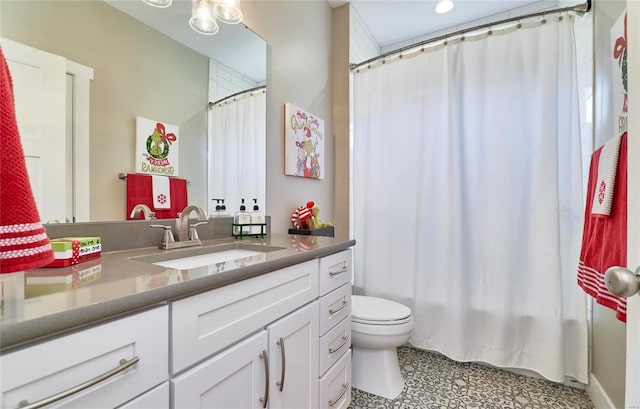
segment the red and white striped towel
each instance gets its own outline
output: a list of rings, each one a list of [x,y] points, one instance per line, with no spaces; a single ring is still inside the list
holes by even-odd
[[[8,273],[40,267],[54,260],[54,254],[45,230],[41,223],[39,214],[33,194],[27,171],[24,152],[17,124],[12,81],[8,66],[1,47],[0,48],[0,273]]]
[[[597,177],[593,201],[591,209],[591,214],[595,216],[609,217],[611,213],[612,202],[614,197],[616,173],[618,165],[620,148],[620,143],[622,135],[610,139],[602,148],[599,159]]]
[[[616,266],[625,266],[627,261],[627,137],[626,133],[621,136],[619,143],[619,157],[614,173],[614,182],[610,185],[612,189],[608,216],[593,212],[593,202],[598,200],[598,183],[602,181],[600,178],[599,165],[603,159],[604,149],[607,145],[600,148],[593,153],[591,159],[582,243],[577,280],[578,284],[588,294],[594,297],[599,304],[606,306],[616,311],[616,317],[621,321],[626,322],[626,299],[615,296],[609,292],[605,285],[604,274],[609,267]]]

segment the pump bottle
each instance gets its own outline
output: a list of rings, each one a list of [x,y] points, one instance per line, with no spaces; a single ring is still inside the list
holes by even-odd
[[[255,197],[254,200],[253,212],[251,214],[251,234],[262,234],[266,233],[266,226],[262,226],[259,224],[265,224],[265,216],[264,212],[260,211],[257,204],[257,200]]]
[[[244,204],[244,199],[243,197],[239,211],[234,214],[234,220],[233,233],[236,235],[246,235],[250,234],[251,230],[251,226],[248,225],[251,223],[251,218],[250,213],[246,212],[246,207]]]

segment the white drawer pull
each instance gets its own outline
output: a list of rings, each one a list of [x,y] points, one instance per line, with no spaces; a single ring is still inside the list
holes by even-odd
[[[332,354],[338,351],[347,343],[348,339],[348,337],[346,336],[342,336],[342,342],[338,347],[334,348],[329,348],[328,350],[329,354]]]
[[[284,387],[285,375],[286,366],[285,353],[285,347],[284,338],[280,336],[279,342],[278,340],[277,345],[279,345],[281,349],[281,365],[282,367],[281,372],[281,376],[280,381],[275,384],[279,386],[279,391],[282,392]]]
[[[349,270],[345,264],[340,270],[336,271],[330,271],[329,274],[331,276],[333,276],[341,274]]]
[[[339,308],[335,309],[330,309],[329,312],[330,315],[333,315],[339,312],[345,308],[348,304],[348,302],[344,300],[343,300],[341,305]]]
[[[259,357],[264,360],[265,380],[265,394],[264,398],[259,398],[259,401],[263,403],[263,408],[266,408],[268,404],[269,396],[269,372],[268,355],[266,350],[263,350]]]
[[[140,358],[136,356],[130,360],[121,359],[119,366],[105,373],[83,383],[64,391],[30,404],[27,400],[22,400],[19,404],[19,408],[24,409],[31,409],[40,408],[68,397],[74,394],[84,390],[105,380],[112,377],[117,374],[124,371],[139,362]]]
[[[329,406],[333,406],[340,401],[345,394],[348,389],[349,386],[348,383],[346,383],[342,385],[342,389],[341,392],[337,398],[333,400],[329,400]]]

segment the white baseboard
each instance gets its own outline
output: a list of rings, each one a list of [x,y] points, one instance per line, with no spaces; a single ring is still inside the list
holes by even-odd
[[[589,375],[589,384],[586,389],[587,393],[591,399],[596,409],[616,409],[613,403],[594,375],[591,372]]]

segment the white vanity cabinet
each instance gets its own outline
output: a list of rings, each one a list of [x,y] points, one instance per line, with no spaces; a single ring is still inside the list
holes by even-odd
[[[202,407],[215,408],[243,407],[297,408],[314,407],[318,399],[318,330],[319,326],[318,279],[318,259],[305,262],[177,301],[172,303],[172,372],[179,375],[171,379],[174,408]]]
[[[320,328],[319,337],[319,399],[318,408],[347,409],[351,399],[351,297],[352,251],[349,249],[344,251],[321,258],[319,265],[319,295],[320,309],[319,324]]]
[[[170,386],[168,380],[153,389],[137,397],[121,406],[118,406],[118,409],[169,409],[170,395]]]
[[[48,407],[63,408],[116,407],[123,405],[166,381],[168,377],[168,308],[166,305],[35,344],[0,355],[0,383],[2,391],[2,408],[11,409],[31,405],[56,396],[67,396],[57,400],[51,399]],[[158,407],[167,407],[166,402]]]
[[[266,330],[262,330],[247,339],[241,341],[199,365],[172,379],[171,383],[173,399],[172,408],[244,408],[248,409],[263,408],[266,401],[269,397],[267,378],[269,366],[267,346],[268,335]]]
[[[318,300],[288,315],[268,326],[269,339],[270,377],[270,387],[269,408],[314,408],[318,400],[318,362],[316,358],[318,351],[318,323],[319,305]]]
[[[193,408],[197,407],[217,409],[238,408],[314,408],[318,398],[318,363],[316,358],[318,343],[318,302],[314,301],[282,318],[263,329],[171,380],[173,391],[173,408]]]
[[[188,408],[346,408],[350,401],[350,372],[351,250],[307,261],[173,301],[163,305],[10,351],[0,355],[1,408],[16,409],[61,394],[66,396],[58,400],[49,400],[39,407],[56,408],[79,408],[102,407],[127,409]]]
[[[318,294],[318,260],[310,260],[305,262],[179,300],[171,303],[172,373],[176,374],[193,364],[199,362],[296,309],[316,299]]]

